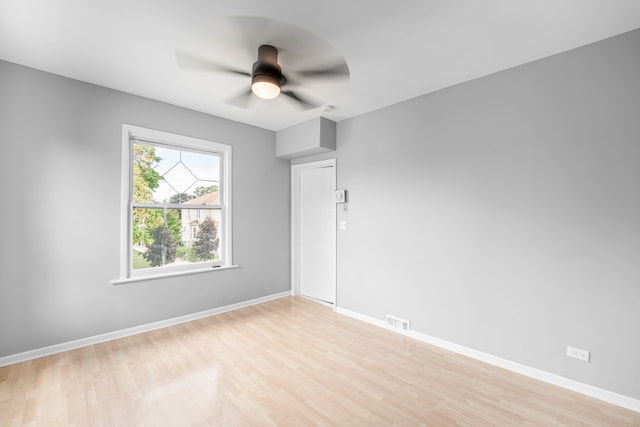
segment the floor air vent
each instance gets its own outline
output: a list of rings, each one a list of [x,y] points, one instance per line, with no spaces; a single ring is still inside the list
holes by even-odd
[[[398,329],[403,331],[407,331],[410,330],[410,321],[393,316],[389,315],[386,315],[386,325],[391,328]]]

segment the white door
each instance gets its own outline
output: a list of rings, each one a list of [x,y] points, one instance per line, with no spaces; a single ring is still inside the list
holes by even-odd
[[[298,288],[301,295],[331,303],[335,303],[335,270],[336,208],[334,196],[335,184],[335,163],[320,162],[299,167],[297,177],[298,181],[297,220]]]

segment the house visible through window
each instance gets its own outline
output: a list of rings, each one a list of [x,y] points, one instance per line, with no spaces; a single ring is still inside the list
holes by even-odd
[[[126,215],[126,252],[123,256],[123,278],[131,278],[192,270],[225,265],[230,265],[230,241],[229,188],[231,147],[227,145],[124,125],[123,168],[126,163],[128,169]]]

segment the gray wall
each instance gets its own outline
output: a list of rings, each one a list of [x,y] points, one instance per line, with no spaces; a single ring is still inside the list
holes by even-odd
[[[6,355],[222,306],[289,290],[289,163],[275,158],[275,136],[272,132],[0,61],[0,195],[2,202],[0,218],[0,357]],[[236,269],[114,286],[109,281],[119,277],[120,219],[121,135],[123,122],[135,125],[233,145],[233,247]]]
[[[336,156],[338,187],[349,190],[349,211],[338,216],[348,220],[348,230],[338,232],[338,306],[382,320],[387,313],[411,320],[413,330],[635,398],[640,398],[640,126],[640,29],[614,38],[433,93],[388,108],[338,123],[338,152],[294,161],[298,163]],[[565,357],[567,344],[592,351],[590,364]]]

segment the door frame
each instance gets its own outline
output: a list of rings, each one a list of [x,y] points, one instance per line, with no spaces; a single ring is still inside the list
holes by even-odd
[[[305,170],[326,167],[333,167],[334,174],[333,178],[335,190],[337,173],[336,164],[336,158],[331,159],[291,165],[291,295],[300,295],[300,208],[300,182],[301,172]],[[333,267],[334,270],[332,275],[333,281],[333,308],[337,307],[337,259],[336,255],[337,249],[337,232],[336,228],[337,216],[337,211],[334,217],[333,243],[332,248],[333,252],[332,256],[334,260]]]

